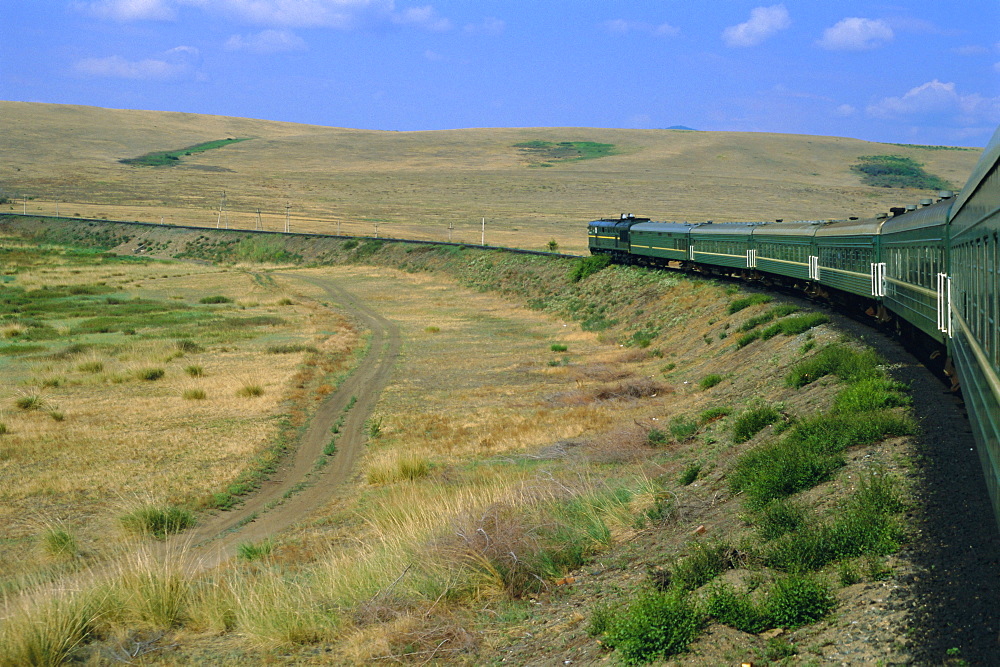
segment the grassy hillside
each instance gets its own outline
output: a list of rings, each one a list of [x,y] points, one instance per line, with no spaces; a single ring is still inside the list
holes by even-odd
[[[266,228],[283,229],[287,209],[294,230],[367,235],[392,235],[478,243],[484,216],[488,243],[542,249],[552,239],[565,251],[584,251],[583,222],[627,211],[664,220],[748,220],[833,218],[873,214],[927,195],[922,191],[892,190],[864,185],[851,167],[863,155],[897,155],[923,164],[926,171],[954,183],[963,183],[979,154],[974,150],[931,150],[830,137],[741,133],[577,128],[478,129],[426,132],[365,131],[178,113],[109,110],[89,107],[0,102],[0,195],[15,199],[5,209],[22,211],[26,194],[28,211],[94,217],[215,226],[224,190],[229,214],[220,221],[234,227],[253,227],[259,207]],[[171,168],[124,165],[119,160],[173,151],[232,138],[247,140],[180,157]]]

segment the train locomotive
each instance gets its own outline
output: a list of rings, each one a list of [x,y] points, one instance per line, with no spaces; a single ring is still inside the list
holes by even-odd
[[[1000,330],[997,319],[1000,314],[1000,131],[998,127],[963,189],[957,195],[943,190],[937,197],[869,219],[717,223],[657,222],[630,214],[588,223],[589,250],[593,255],[609,255],[613,262],[653,267],[676,268],[711,275],[736,277],[770,286],[800,289],[811,296],[862,309],[905,334],[942,349],[953,364],[955,382],[962,388],[996,518],[1000,524]]]

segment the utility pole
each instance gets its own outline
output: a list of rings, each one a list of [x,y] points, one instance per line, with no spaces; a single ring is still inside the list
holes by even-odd
[[[257,230],[261,230],[264,228],[262,227],[261,214],[259,207],[257,210],[256,225],[255,229]]]
[[[26,208],[27,196],[25,195],[23,195],[23,214],[26,215]]]
[[[378,222],[376,222],[374,223],[375,233],[375,237],[377,240],[378,236]]]
[[[285,204],[286,212],[285,225],[284,232],[289,234],[290,228],[290,224],[289,215],[290,203],[286,202],[286,206]]]
[[[449,232],[449,243],[453,242],[452,241],[452,235],[454,227],[454,226],[453,222],[449,222],[448,230]]]
[[[482,220],[482,236],[481,245],[485,246],[485,217],[483,217]]]

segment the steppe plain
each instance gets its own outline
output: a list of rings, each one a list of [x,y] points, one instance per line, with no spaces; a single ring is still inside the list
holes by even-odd
[[[287,202],[293,231],[394,236],[479,243],[483,216],[489,244],[584,253],[586,220],[627,211],[660,219],[816,219],[870,214],[929,194],[862,187],[848,167],[859,155],[904,154],[959,186],[979,153],[882,145],[837,138],[576,128],[398,133],[355,131],[225,118],[0,102],[0,186],[8,211],[68,217],[2,221],[3,289],[66,300],[32,325],[10,316],[3,326],[0,397],[4,612],[2,665],[24,661],[18,650],[69,638],[60,652],[34,656],[102,664],[360,664],[617,664],[593,628],[602,608],[622,606],[707,546],[730,544],[727,585],[767,589],[782,573],[754,562],[757,534],[728,478],[745,450],[778,439],[777,430],[831,409],[841,384],[828,378],[797,390],[784,379],[811,352],[844,341],[877,347],[892,378],[907,383],[920,432],[851,448],[836,475],[800,498],[812,515],[831,517],[874,472],[894,478],[905,500],[906,537],[895,551],[849,559],[820,571],[837,601],[829,616],[799,629],[750,633],[712,622],[677,664],[991,664],[997,631],[995,534],[976,522],[990,516],[974,482],[954,489],[954,479],[979,475],[958,404],[898,346],[819,306],[784,297],[733,310],[745,293],[737,285],[611,268],[577,283],[568,278],[576,260],[516,258],[470,250],[405,249],[372,242],[293,240],[248,248],[282,262],[240,262],[218,209],[225,190],[229,228],[253,228],[258,207],[269,230],[283,227]],[[734,346],[737,332],[778,304],[830,319],[803,333]],[[193,514],[198,526],[165,541],[128,532],[121,517],[146,506],[178,507]],[[514,146],[528,141],[612,143],[613,156],[547,164]],[[123,165],[117,160],[229,137],[250,139],[153,169]],[[765,402],[783,416],[745,443],[733,442],[734,420]],[[552,562],[540,570],[502,570],[495,545]],[[73,218],[142,220],[169,226],[118,228]],[[309,425],[321,422],[324,439],[307,445]],[[375,358],[391,372],[366,374],[365,360]],[[249,491],[225,496],[257,469]],[[30,395],[42,399],[36,410],[18,407]],[[212,230],[169,229],[170,224],[205,225]],[[114,311],[130,306],[157,318]],[[221,248],[221,263],[203,261]]]

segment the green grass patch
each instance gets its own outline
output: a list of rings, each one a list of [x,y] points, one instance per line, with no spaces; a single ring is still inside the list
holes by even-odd
[[[512,145],[536,166],[549,166],[553,163],[595,159],[615,154],[615,145],[588,141],[574,141],[554,142],[535,140]]]
[[[199,304],[224,304],[233,303],[233,299],[223,295],[214,295],[210,296],[206,296],[199,299]]]
[[[823,348],[812,357],[796,365],[786,378],[786,383],[793,387],[801,387],[827,375],[834,375],[845,382],[852,383],[867,379],[884,377],[884,373],[880,366],[882,362],[874,351],[869,349],[856,350],[845,344],[834,343]]]
[[[721,383],[723,379],[723,376],[719,374],[709,374],[701,379],[699,386],[702,390],[706,390],[715,386]]]
[[[754,294],[748,296],[735,299],[728,304],[727,309],[727,314],[734,314],[742,310],[751,306],[765,303],[769,303],[773,300],[772,296],[764,294]]]
[[[781,418],[780,412],[774,406],[763,405],[750,408],[739,415],[734,421],[732,426],[733,442],[738,443],[745,442],[769,425]]]
[[[889,188],[912,188],[930,190],[944,190],[953,189],[952,184],[937,176],[924,172],[923,165],[910,158],[891,155],[859,156],[859,162],[850,166],[851,170],[861,175],[862,183],[869,186]]]
[[[153,167],[174,166],[180,163],[183,157],[223,147],[238,142],[249,140],[249,138],[226,138],[197,144],[176,150],[151,152],[137,157],[120,159],[119,163],[136,166],[148,166]]]

